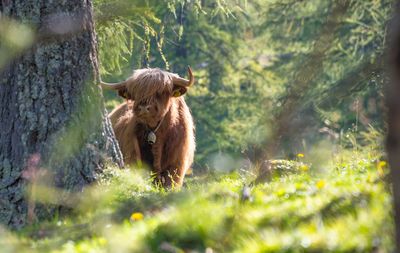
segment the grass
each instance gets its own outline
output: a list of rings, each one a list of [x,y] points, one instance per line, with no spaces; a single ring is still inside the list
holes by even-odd
[[[393,225],[391,209],[391,196],[384,179],[387,173],[386,163],[379,161],[379,154],[367,151],[361,153],[344,151],[341,155],[334,158],[329,168],[322,170],[316,165],[307,165],[307,157],[299,156],[296,161],[274,161],[274,177],[266,182],[249,186],[254,179],[251,172],[235,172],[227,174],[210,173],[188,178],[186,185],[182,190],[163,191],[152,186],[146,174],[132,170],[120,170],[110,169],[98,185],[87,189],[74,203],[75,207],[72,211],[53,220],[36,224],[17,232],[0,230],[0,244],[1,252],[198,252],[391,252],[393,245]]]

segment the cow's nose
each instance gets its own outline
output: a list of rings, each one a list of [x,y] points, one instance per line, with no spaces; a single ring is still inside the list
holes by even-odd
[[[143,112],[149,112],[150,108],[150,106],[148,105],[144,105],[140,106],[140,111]]]

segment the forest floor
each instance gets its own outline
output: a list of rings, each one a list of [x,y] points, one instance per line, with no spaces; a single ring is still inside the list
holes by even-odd
[[[222,175],[213,173],[188,177],[185,186],[182,190],[163,191],[152,186],[146,174],[131,170],[122,170],[110,169],[99,185],[88,189],[71,201],[75,207],[72,213],[60,215],[53,220],[31,226],[17,232],[0,230],[0,252],[129,252],[269,252],[390,252],[392,248],[393,223],[392,219],[390,190],[385,180],[387,173],[386,163],[380,159],[379,153],[368,151],[358,152],[353,150],[341,152],[324,171],[315,166],[307,163],[307,156],[300,155],[293,161],[282,160],[274,162],[274,176],[269,181],[246,187],[254,179],[250,172],[234,172]]]

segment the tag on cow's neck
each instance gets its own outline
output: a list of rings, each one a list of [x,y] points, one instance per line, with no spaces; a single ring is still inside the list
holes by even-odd
[[[178,97],[181,96],[181,93],[179,89],[178,89],[174,91],[173,94],[174,97]]]
[[[151,145],[155,143],[157,138],[156,137],[155,133],[152,131],[150,131],[147,136],[147,142]]]

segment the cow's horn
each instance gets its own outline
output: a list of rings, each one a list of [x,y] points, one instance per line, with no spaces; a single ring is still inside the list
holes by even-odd
[[[125,88],[127,83],[128,83],[128,80],[125,80],[125,81],[118,83],[108,83],[101,81],[100,82],[101,86],[106,89],[121,90],[119,89]]]
[[[194,78],[191,67],[188,67],[188,70],[189,80],[186,79],[178,76],[174,76],[173,79],[173,83],[177,85],[187,87],[192,86],[194,82]]]

